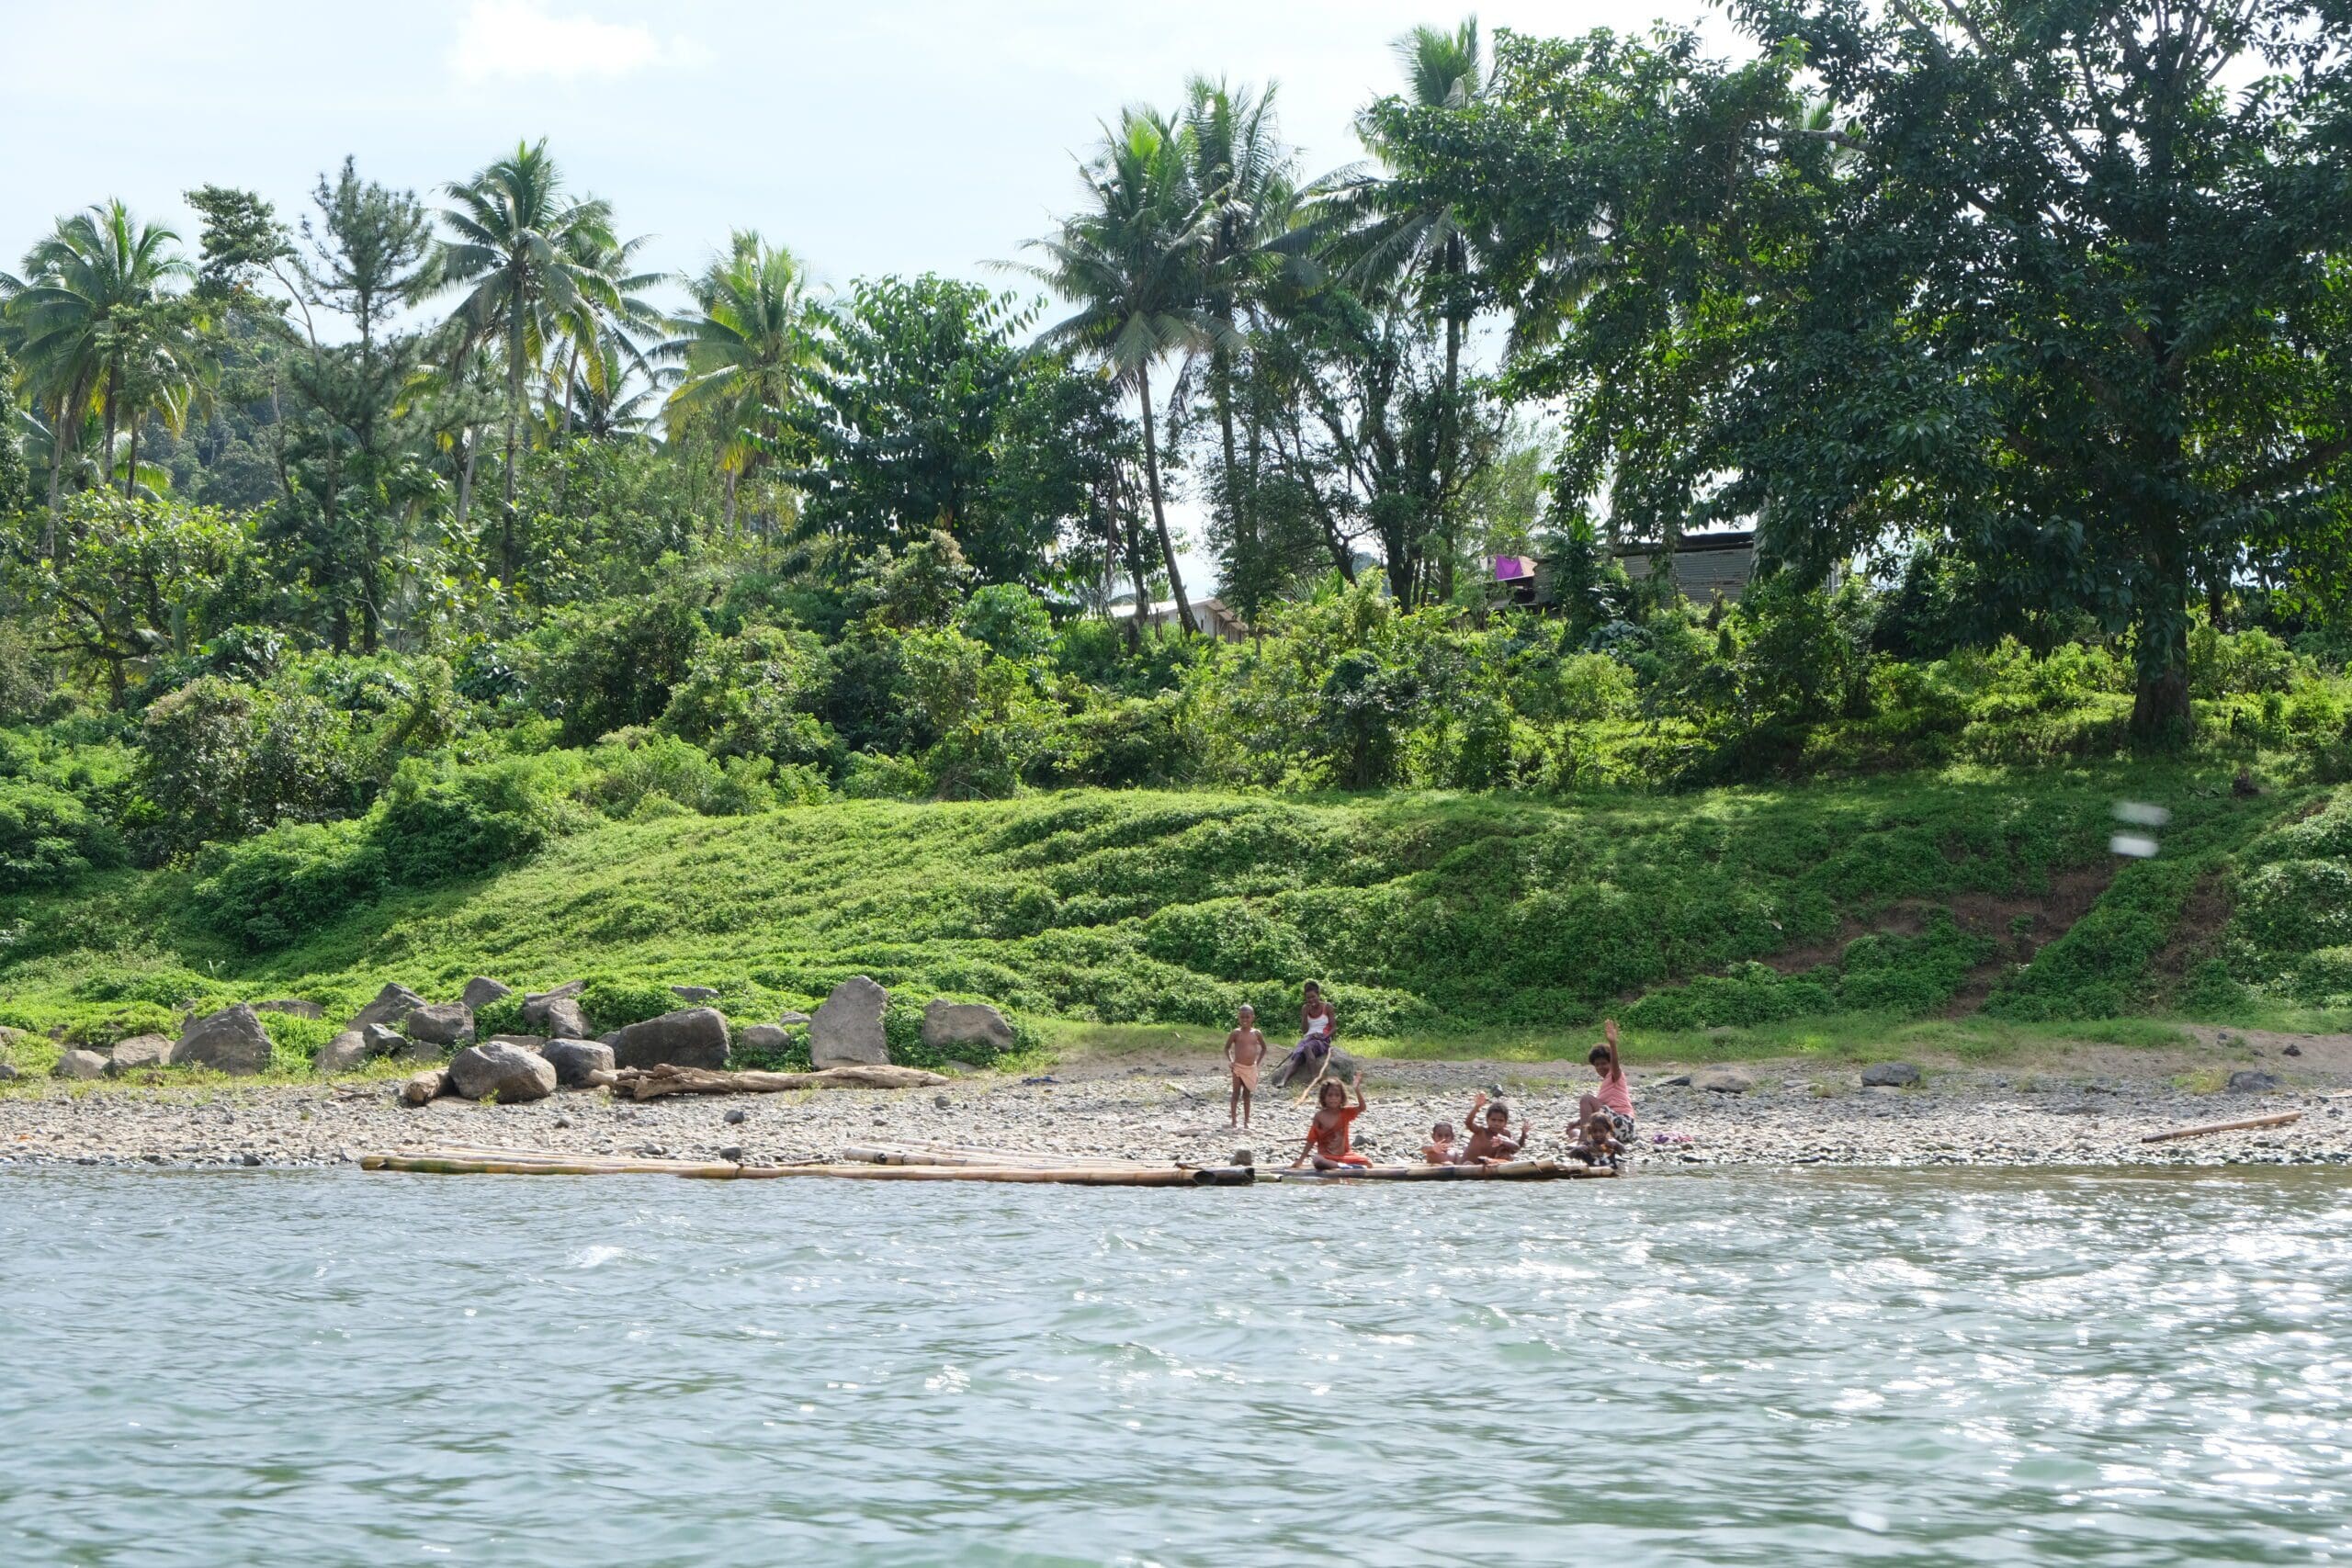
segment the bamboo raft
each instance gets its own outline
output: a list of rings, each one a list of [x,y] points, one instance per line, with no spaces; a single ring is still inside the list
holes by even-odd
[[[363,1170],[441,1175],[665,1175],[691,1179],[749,1180],[808,1178],[861,1180],[956,1181],[1142,1187],[1227,1187],[1281,1183],[1422,1180],[1549,1180],[1615,1177],[1615,1169],[1533,1160],[1489,1166],[1391,1166],[1328,1172],[1250,1166],[1153,1166],[1139,1162],[1062,1156],[1043,1152],[889,1145],[854,1145],[836,1161],[774,1165],[605,1156],[568,1156],[532,1151],[460,1145],[415,1153],[368,1153],[359,1157]]]

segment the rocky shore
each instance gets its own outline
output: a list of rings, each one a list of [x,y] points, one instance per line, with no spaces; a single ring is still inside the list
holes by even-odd
[[[928,1139],[1150,1160],[1221,1158],[1245,1146],[1261,1162],[1286,1162],[1295,1152],[1308,1114],[1285,1094],[1261,1094],[1254,1131],[1227,1132],[1223,1074],[1200,1058],[1137,1063],[1111,1057],[1026,1079],[981,1074],[921,1090],[840,1090],[627,1102],[602,1089],[563,1090],[521,1105],[438,1099],[418,1107],[400,1103],[398,1081],[379,1078],[310,1086],[156,1087],[49,1085],[0,1099],[0,1165],[316,1166],[349,1163],[362,1154],[469,1145],[570,1153],[767,1161],[827,1158],[850,1143]],[[1863,1087],[1864,1070],[1803,1062],[1740,1064],[1738,1089],[1707,1074],[1634,1070],[1641,1173],[1744,1165],[2071,1167],[2352,1163],[2352,1039],[2337,1037],[2294,1047],[2242,1035],[2228,1043],[2236,1091],[2187,1073],[2143,1052],[2088,1053],[2062,1071],[1929,1069],[1909,1086]],[[1497,1082],[1536,1129],[1536,1154],[1556,1152],[1588,1074],[1574,1063],[1374,1062],[1356,1139],[1378,1160],[1411,1159],[1434,1120],[1462,1121],[1473,1092]],[[2295,1124],[2151,1145],[2143,1136],[2183,1124],[2270,1115],[2301,1111]]]

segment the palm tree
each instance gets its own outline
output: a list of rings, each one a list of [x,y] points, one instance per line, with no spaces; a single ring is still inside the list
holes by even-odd
[[[1280,140],[1274,110],[1275,85],[1255,95],[1246,86],[1231,89],[1222,81],[1195,76],[1189,83],[1185,125],[1191,136],[1193,186],[1214,203],[1214,217],[1200,260],[1202,305],[1226,330],[1210,349],[1209,381],[1223,447],[1222,497],[1228,526],[1238,539],[1253,538],[1250,489],[1245,480],[1235,427],[1231,341],[1238,341],[1240,319],[1261,305],[1266,287],[1287,267],[1295,277],[1301,260],[1293,243],[1300,237],[1293,155]]]
[[[1474,238],[1460,224],[1454,204],[1442,197],[1408,194],[1380,175],[1362,175],[1335,183],[1329,199],[1340,230],[1332,250],[1350,283],[1368,293],[1416,293],[1442,317],[1445,334],[1444,400],[1438,457],[1440,506],[1450,505],[1460,449],[1458,400],[1461,352],[1471,308],[1466,287],[1476,248]],[[1393,47],[1405,76],[1407,106],[1423,109],[1468,110],[1487,95],[1487,78],[1476,17],[1472,15],[1450,30],[1423,25],[1398,38]],[[1376,159],[1387,164],[1385,138],[1370,113],[1359,119],[1359,133]],[[1452,554],[1449,548],[1442,564],[1442,596],[1451,593]]]
[[[1106,127],[1103,146],[1080,174],[1091,204],[1063,221],[1058,236],[1029,243],[1046,260],[1023,268],[1080,308],[1040,335],[1045,343],[1074,345],[1095,354],[1114,378],[1135,389],[1142,419],[1146,475],[1156,530],[1182,626],[1189,635],[1199,631],[1182,583],[1166,519],[1149,377],[1152,365],[1171,354],[1197,353],[1237,343],[1235,330],[1204,304],[1202,265],[1216,225],[1216,205],[1193,184],[1193,132],[1152,111],[1125,110],[1115,131]]]
[[[543,139],[490,164],[470,181],[450,184],[444,191],[455,204],[440,214],[451,235],[443,251],[444,274],[452,287],[472,287],[459,308],[469,346],[496,340],[505,351],[507,399],[500,578],[511,586],[517,570],[514,498],[525,406],[526,374],[559,331],[593,321],[596,310],[619,311],[622,299],[615,278],[601,269],[599,259],[618,253],[608,204],[594,198],[571,199],[564,191],[561,175]]]
[[[550,421],[559,434],[568,434],[589,403],[571,395],[574,390],[587,390],[596,404],[608,407],[619,394],[622,382],[631,374],[651,375],[644,337],[669,326],[663,312],[644,297],[646,290],[669,280],[669,274],[631,270],[649,236],[607,244],[609,237],[582,231],[577,232],[577,261],[586,270],[611,282],[614,293],[610,307],[593,302],[590,309],[559,318],[558,333],[564,343],[561,370],[549,365],[549,379],[563,401],[560,421]]]
[[[769,245],[755,231],[737,231],[728,252],[697,276],[685,280],[695,305],[672,321],[674,335],[653,352],[682,373],[665,405],[665,417],[673,434],[698,421],[716,432],[724,477],[726,526],[731,531],[736,524],[739,481],[771,458],[777,411],[796,400],[804,374],[820,357],[821,309],[811,297],[806,268],[787,248]]]
[[[50,443],[51,553],[54,551],[54,524],[61,502],[64,464],[82,414],[95,400],[100,412],[102,484],[114,480],[116,436],[126,412],[136,423],[165,392],[190,378],[177,349],[160,349],[163,305],[170,299],[167,285],[194,277],[194,267],[175,251],[177,232],[162,225],[138,223],[118,199],[61,220],[25,256],[27,279],[12,291],[7,306],[13,349],[48,427],[69,437]]]

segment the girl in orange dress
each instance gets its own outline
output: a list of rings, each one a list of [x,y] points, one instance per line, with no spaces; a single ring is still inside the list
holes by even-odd
[[[1317,1171],[1368,1167],[1371,1163],[1367,1157],[1351,1150],[1350,1127],[1366,1107],[1361,1086],[1363,1076],[1359,1072],[1351,1086],[1355,1095],[1353,1105],[1347,1104],[1348,1090],[1335,1080],[1327,1080],[1320,1086],[1318,1109],[1311,1122],[1302,1154],[1294,1163],[1294,1168],[1311,1164]]]

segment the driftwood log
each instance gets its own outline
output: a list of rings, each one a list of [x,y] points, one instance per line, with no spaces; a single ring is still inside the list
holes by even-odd
[[[661,1065],[647,1068],[625,1068],[591,1072],[587,1081],[639,1100],[672,1095],[763,1094],[811,1089],[905,1089],[941,1086],[950,1081],[944,1076],[924,1070],[895,1066],[854,1066],[808,1072],[722,1071]]]
[[[957,1181],[1183,1188],[1251,1185],[1255,1175],[1250,1168],[1192,1170],[1173,1168],[1121,1169],[1100,1167],[1032,1168],[958,1168],[860,1164],[766,1166],[625,1158],[615,1156],[538,1156],[517,1153],[501,1156],[484,1152],[435,1151],[423,1153],[364,1154],[359,1162],[366,1170],[448,1175],[665,1175],[694,1179],[765,1179],[805,1178],[865,1180]]]
[[[2143,1136],[2141,1143],[2149,1144],[2189,1138],[2233,1131],[2257,1129],[2287,1125],[2301,1120],[2302,1112],[2298,1111],[2249,1118],[2183,1126]]]

